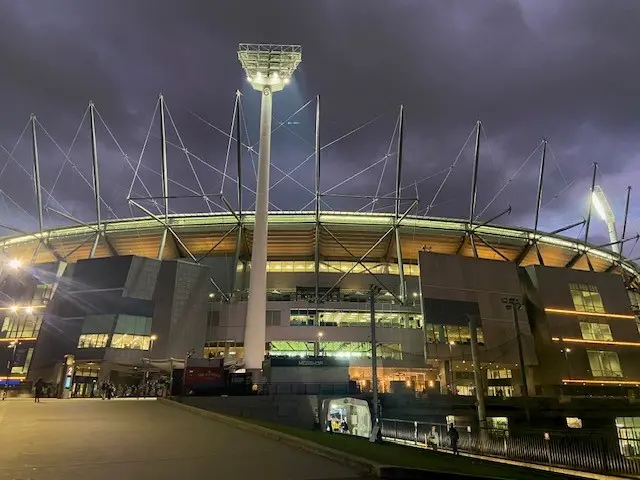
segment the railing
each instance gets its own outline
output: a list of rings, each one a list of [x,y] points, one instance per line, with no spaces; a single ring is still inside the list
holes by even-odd
[[[634,476],[640,475],[640,439],[620,439],[601,433],[548,432],[531,430],[511,434],[507,431],[491,429],[480,432],[468,432],[466,427],[458,427],[459,438],[458,447],[460,451],[504,458],[531,463],[541,464],[598,473]],[[382,423],[382,438],[410,445],[431,448],[452,448],[447,425],[391,419],[384,419]]]

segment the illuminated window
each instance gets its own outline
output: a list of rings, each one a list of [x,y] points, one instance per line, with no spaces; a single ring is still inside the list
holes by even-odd
[[[576,311],[596,313],[605,313],[605,312],[601,297],[596,286],[584,284],[570,284],[569,286]]]
[[[425,324],[425,334],[427,343],[448,343],[453,342],[457,344],[471,344],[471,336],[469,326],[447,325]],[[484,344],[484,336],[481,328],[477,328],[477,340],[479,345]]]
[[[319,343],[320,356],[344,358],[371,358],[371,344],[368,342],[346,342],[328,341]],[[269,343],[269,351],[271,356],[288,356],[297,357],[312,356],[314,353],[314,342],[299,341],[293,340],[274,341]],[[402,360],[403,353],[400,344],[388,343],[379,343],[376,350],[376,354],[377,358]]]
[[[508,417],[486,417],[486,423],[488,428],[494,430],[499,430],[504,431],[508,430]]]
[[[206,342],[203,354],[205,358],[224,358],[231,361],[243,359],[244,354],[244,345],[242,342],[228,341],[220,341],[214,342]]]
[[[623,375],[617,353],[609,351],[597,351],[587,350],[591,370],[594,377],[623,377]]]
[[[583,339],[588,340],[609,341],[613,340],[609,324],[598,323],[584,322],[580,322],[580,327]]]
[[[42,321],[42,316],[36,315],[20,315],[18,316],[5,317],[0,328],[0,338],[34,338],[38,336]]]
[[[345,310],[322,310],[318,312],[318,326],[335,327],[369,327],[370,323],[370,312],[363,310],[343,311]],[[376,324],[378,328],[404,328],[417,329],[421,328],[422,320],[422,316],[418,314],[399,312],[388,312],[378,311],[376,314]],[[311,309],[307,310],[291,310],[289,326],[312,326],[316,325],[316,309]]]
[[[149,350],[150,346],[150,336],[142,335],[138,335],[126,334],[114,333],[111,343],[111,348],[122,349],[128,349]]]
[[[462,396],[472,396],[475,394],[474,387],[470,385],[457,385],[455,386],[456,390],[456,394]]]
[[[640,417],[618,417],[615,420],[620,451],[622,455],[630,457],[637,457],[640,453]]]
[[[78,343],[77,348],[106,348],[109,338],[109,334],[84,334],[80,335]]]
[[[513,387],[509,385],[503,386],[487,386],[487,395],[493,397],[508,398],[513,397],[514,393]]]
[[[581,429],[582,427],[582,421],[580,418],[576,417],[566,417],[566,423],[568,427],[568,428],[577,429]]]
[[[489,380],[506,379],[511,379],[512,377],[512,371],[509,369],[487,369],[487,377]]]

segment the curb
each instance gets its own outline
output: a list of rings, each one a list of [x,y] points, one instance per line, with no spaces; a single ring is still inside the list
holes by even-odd
[[[162,404],[185,410],[195,414],[214,419],[221,422],[252,433],[276,440],[286,445],[312,453],[355,469],[366,474],[381,478],[386,467],[366,459],[348,454],[317,443],[264,427],[220,414],[212,411],[205,410],[171,400],[163,399],[157,399]]]

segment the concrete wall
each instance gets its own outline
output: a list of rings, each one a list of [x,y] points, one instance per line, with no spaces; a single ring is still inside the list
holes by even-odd
[[[477,303],[480,314],[485,346],[480,349],[481,359],[486,362],[499,360],[505,363],[515,363],[519,362],[514,320],[512,311],[506,309],[502,299],[506,297],[517,297],[524,303],[523,292],[518,274],[518,267],[513,263],[426,252],[420,252],[421,288],[423,301],[428,298]],[[538,363],[534,342],[526,310],[522,309],[518,313],[525,364],[531,366]],[[467,349],[470,356],[470,346],[454,346],[450,355],[448,345],[429,345],[430,352],[439,358],[460,357],[461,353],[455,349]],[[425,317],[424,322],[429,323],[429,319]]]
[[[279,395],[267,396],[258,396],[208,397],[182,397],[181,402],[203,409],[235,416],[253,418],[269,422],[281,424],[307,429],[313,429],[316,420],[315,412],[319,407],[320,397],[301,395]]]
[[[562,379],[593,379],[586,350],[610,350],[617,351],[625,380],[640,381],[640,348],[631,346],[586,344],[565,344],[571,351],[564,355],[562,343],[551,340],[553,337],[564,338],[582,338],[579,322],[607,323],[610,327],[614,341],[633,342],[640,343],[640,335],[634,319],[569,315],[565,314],[545,313],[544,308],[561,309],[575,311],[569,287],[569,283],[580,283],[596,286],[602,298],[604,308],[607,313],[632,315],[631,305],[622,278],[618,275],[605,273],[536,266],[530,266],[525,269],[523,277],[527,288],[527,296],[530,303],[530,313],[534,319],[534,331],[538,353],[541,363],[536,372],[536,382],[548,389],[562,384]]]

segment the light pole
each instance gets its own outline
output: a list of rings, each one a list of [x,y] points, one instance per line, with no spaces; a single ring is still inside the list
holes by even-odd
[[[518,315],[518,311],[522,309],[522,305],[519,299],[515,297],[504,297],[502,301],[506,309],[512,311],[515,328],[521,375],[521,388],[522,396],[526,397],[528,394],[526,374],[521,337]]]
[[[301,47],[297,45],[239,44],[238,58],[252,87],[261,92],[260,140],[257,181],[255,215],[251,261],[251,268],[248,305],[246,315],[244,344],[245,348],[244,359],[246,370],[252,372],[255,384],[259,379],[265,352],[266,336],[266,273],[268,226],[270,154],[272,111],[272,94],[281,90],[288,84],[293,73],[301,61]]]

